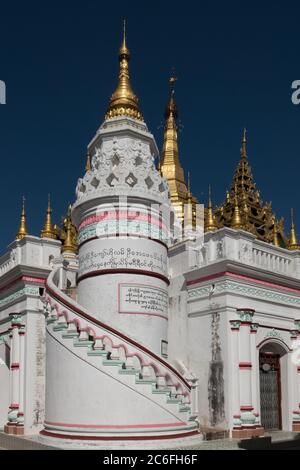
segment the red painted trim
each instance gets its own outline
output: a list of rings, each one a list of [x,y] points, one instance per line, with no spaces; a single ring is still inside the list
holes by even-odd
[[[13,403],[8,407],[11,409],[19,409],[19,404]]]
[[[240,409],[242,411],[252,411],[253,409],[254,408],[250,405],[243,405],[245,406],[241,406]]]
[[[241,418],[241,417],[240,413],[239,415],[233,415],[233,418],[237,419]]]
[[[49,431],[42,430],[40,433],[42,435],[53,437],[61,439],[61,438],[73,440],[89,440],[94,441],[92,440],[115,441],[135,441],[154,440],[175,439],[180,438],[189,437],[200,434],[198,430],[185,433],[171,434],[172,435],[154,436],[150,435],[144,436],[92,436],[72,435],[56,433],[53,433]]]
[[[300,289],[293,288],[280,284],[274,283],[267,281],[263,281],[259,279],[241,274],[237,274],[230,271],[225,271],[223,272],[217,273],[207,276],[203,276],[202,278],[198,278],[187,282],[187,286],[205,282],[206,281],[219,278],[225,276],[237,279],[246,280],[251,282],[255,284],[258,284],[274,288],[275,289],[281,288],[283,291],[292,292],[300,294]]]
[[[45,279],[41,278],[38,278],[30,276],[22,276],[21,280],[25,282],[35,283],[42,284],[44,285],[45,283]]]
[[[240,362],[239,364],[239,368],[241,369],[245,368],[250,369],[252,368],[252,363],[250,362]]]
[[[21,275],[21,276],[16,277],[15,279],[6,284],[2,285],[0,289],[0,293],[1,293],[6,290],[10,287],[16,284],[17,282],[22,281],[26,283],[30,282],[31,283],[43,284],[44,285],[46,281],[46,277],[45,279],[32,277],[24,276]]]
[[[171,283],[167,277],[160,274],[148,271],[135,269],[125,269],[119,268],[117,269],[108,269],[93,271],[86,273],[79,277],[77,281],[78,283],[83,280],[88,278],[93,277],[109,274],[130,274],[148,276],[160,279],[168,285]]]
[[[240,326],[249,326],[253,323],[252,322],[246,321],[241,321]]]
[[[18,412],[17,416],[24,416],[24,412]]]
[[[48,282],[46,282],[46,288],[49,293],[60,302],[87,320],[123,339],[129,343],[133,346],[138,348],[144,352],[164,366],[168,369],[178,378],[183,382],[190,391],[191,387],[178,371],[165,361],[150,350],[145,347],[122,333],[116,330],[108,325],[85,313],[77,307],[71,304],[54,291],[49,287]]]
[[[45,425],[56,426],[66,427],[73,428],[80,428],[103,429],[127,429],[140,428],[140,429],[147,428],[160,428],[172,426],[185,426],[188,424],[184,422],[167,423],[153,424],[143,424],[121,425],[111,425],[77,424],[71,424],[67,423],[53,422],[45,421]]]
[[[12,371],[13,370],[18,370],[20,366],[19,363],[12,363],[10,367]]]
[[[224,271],[224,272],[217,273],[210,275],[201,277],[194,280],[188,281],[186,282],[187,286],[188,286],[200,283],[211,280],[216,279],[220,277],[222,277],[228,274],[228,273]]]

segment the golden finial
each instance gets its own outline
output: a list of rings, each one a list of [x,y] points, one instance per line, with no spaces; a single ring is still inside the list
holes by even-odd
[[[276,221],[274,216],[273,218],[273,245],[277,247],[280,247],[279,239],[278,234]]]
[[[191,203],[192,203],[192,196],[190,182],[190,172],[188,172],[188,202]]]
[[[211,188],[209,184],[208,204],[206,215],[205,219],[204,228],[206,232],[211,231],[217,230],[218,227],[216,221],[213,211],[211,196]]]
[[[26,226],[26,222],[25,203],[25,198],[23,195],[22,202],[22,206],[20,223],[18,231],[16,235],[16,240],[20,240],[26,236],[28,234]]]
[[[41,232],[41,238],[48,238],[55,239],[57,238],[56,233],[53,226],[52,227],[51,215],[52,211],[51,206],[50,194],[48,194],[48,205],[46,214],[46,218],[44,226],[42,231]]]
[[[77,249],[77,247],[75,243],[74,242],[74,235],[72,232],[71,210],[71,203],[68,208],[68,211],[66,221],[66,237],[63,243],[62,250],[62,252],[69,252],[76,253]]]
[[[246,128],[244,128],[243,133],[242,143],[241,152],[241,156],[242,158],[246,158],[247,156],[247,132]]]
[[[167,181],[169,186],[171,202],[175,210],[178,219],[182,222],[185,216],[185,206],[188,200],[192,201],[195,205],[196,200],[191,193],[191,188],[188,188],[188,184],[186,184],[184,172],[179,160],[178,139],[177,132],[178,126],[177,121],[178,117],[178,113],[174,95],[174,85],[177,80],[173,69],[171,76],[169,79],[169,96],[164,115],[165,119],[164,128],[163,146],[161,154],[160,168],[161,174]]]
[[[231,226],[232,228],[239,229],[243,228],[243,224],[242,221],[239,207],[238,203],[237,192],[237,187],[235,184],[234,206],[233,217],[232,216]]]
[[[87,151],[86,159],[86,163],[85,170],[86,172],[91,170],[91,160],[89,151]]]
[[[178,153],[177,130],[177,119],[178,115],[177,108],[174,97],[174,90],[173,86],[175,78],[171,77],[169,81],[170,85],[172,84],[172,86],[169,100],[166,107],[165,112],[164,140],[162,152],[162,160],[161,165],[162,169],[167,166],[172,166],[173,174],[175,171],[175,178],[179,176],[176,173],[180,172],[180,176],[183,180],[183,171],[180,166],[179,161]]]
[[[300,248],[300,246],[298,245],[295,228],[294,221],[294,213],[292,208],[291,211],[291,220],[290,235],[288,247],[291,250],[299,250]]]
[[[109,119],[121,116],[127,116],[138,120],[143,121],[143,117],[139,109],[138,99],[134,93],[131,87],[129,75],[129,68],[130,52],[126,43],[126,23],[124,19],[123,32],[123,37],[122,44],[119,50],[119,79],[117,87],[110,99],[109,106],[106,114],[105,119]]]

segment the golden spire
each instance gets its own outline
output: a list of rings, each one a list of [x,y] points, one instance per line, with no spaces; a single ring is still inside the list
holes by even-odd
[[[169,80],[171,92],[170,97],[165,110],[165,119],[164,136],[164,140],[162,152],[162,159],[161,166],[171,165],[174,166],[174,171],[176,174],[176,170],[182,170],[180,166],[178,154],[177,131],[177,123],[178,113],[176,103],[174,97],[174,84],[177,79],[175,76],[171,76]],[[181,175],[179,176],[183,176],[183,170]]]
[[[193,225],[193,204],[192,195],[190,189],[190,175],[188,171],[188,192],[187,203],[185,206],[185,211],[184,226],[186,230],[192,229]]]
[[[89,151],[87,151],[86,159],[86,163],[85,170],[86,172],[91,170],[91,160]]]
[[[300,248],[300,246],[298,245],[295,228],[294,221],[294,216],[293,209],[291,209],[291,220],[290,235],[288,247],[291,250],[299,250]]]
[[[51,216],[52,211],[51,207],[50,194],[48,196],[48,205],[46,214],[46,218],[44,226],[42,231],[41,232],[41,238],[47,238],[56,239],[57,237],[54,229],[52,225]]]
[[[69,205],[66,223],[66,236],[64,240],[62,248],[62,252],[70,252],[74,253],[77,251],[77,247],[75,243],[74,244],[74,239],[72,231],[71,210],[71,205]]]
[[[246,128],[244,128],[243,133],[242,143],[241,152],[241,157],[243,158],[247,158],[247,132]]]
[[[190,203],[191,205],[192,201],[192,195],[190,187],[190,172],[188,172],[188,203]]]
[[[208,205],[205,220],[205,225],[204,227],[206,232],[211,231],[217,230],[218,227],[216,221],[213,211],[212,203],[211,198],[211,188],[209,185],[209,190]]]
[[[279,239],[277,230],[277,226],[276,221],[274,216],[273,219],[273,245],[277,247],[280,247]]]
[[[242,229],[243,227],[242,219],[241,218],[240,211],[238,203],[237,194],[237,188],[235,185],[234,207],[233,215],[231,223],[231,228],[238,229]]]
[[[169,80],[170,88],[170,96],[165,111],[164,139],[162,153],[161,152],[160,170],[163,177],[167,180],[170,191],[170,198],[178,219],[182,222],[184,218],[184,206],[188,201],[188,197],[192,198],[193,203],[197,202],[195,197],[190,194],[185,181],[184,172],[179,160],[178,144],[177,139],[177,125],[178,113],[176,103],[174,97],[174,85],[177,79],[173,73]]]
[[[108,119],[120,116],[127,116],[138,120],[143,121],[143,117],[139,109],[138,99],[134,93],[131,87],[129,75],[129,67],[130,53],[126,43],[126,23],[124,19],[123,39],[122,44],[119,50],[119,79],[117,87],[110,99],[109,106],[105,118]]]
[[[26,222],[25,203],[25,197],[23,196],[22,208],[21,212],[21,216],[20,223],[18,231],[16,235],[16,240],[20,240],[26,236],[28,234],[26,226]]]

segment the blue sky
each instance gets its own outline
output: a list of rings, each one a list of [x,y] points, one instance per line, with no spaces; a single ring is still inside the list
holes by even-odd
[[[5,81],[7,88],[7,105],[0,105],[0,149],[1,167],[0,204],[2,216],[0,235],[1,252],[12,241],[18,226],[21,198],[25,193],[29,233],[38,235],[43,225],[48,191],[52,195],[53,219],[59,222],[69,203],[74,201],[77,178],[84,172],[86,146],[103,120],[109,97],[116,86],[118,67],[117,54],[121,39],[123,17],[127,19],[128,44],[132,55],[130,71],[134,90],[139,97],[142,111],[148,126],[161,149],[163,113],[168,95],[168,76],[173,66],[177,71],[176,97],[180,113],[181,129],[179,134],[181,162],[186,171],[190,170],[192,189],[201,202],[206,202],[209,183],[216,204],[222,201],[238,160],[243,126],[248,128],[248,152],[255,179],[264,199],[272,202],[277,216],[284,216],[289,226],[290,206],[295,208],[297,228],[300,233],[300,196],[299,173],[300,139],[300,107],[291,103],[291,82],[300,78],[299,43],[299,27],[300,7],[291,3],[275,4],[267,1],[260,5],[244,2],[185,3],[99,2],[36,2],[30,1],[1,4],[0,9],[0,79]]]

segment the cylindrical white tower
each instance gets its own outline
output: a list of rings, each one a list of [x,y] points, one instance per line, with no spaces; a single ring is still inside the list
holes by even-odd
[[[117,117],[106,120],[89,146],[89,152],[92,156],[91,168],[79,182],[77,188],[77,200],[73,208],[73,219],[78,229],[79,239],[78,302],[93,313],[95,317],[122,331],[158,354],[161,354],[161,345],[167,338],[168,300],[168,279],[167,252],[169,207],[167,186],[154,166],[154,156],[157,151],[153,137],[148,131],[144,122],[126,117]]]
[[[89,310],[97,318],[122,331],[137,341],[152,349],[155,353],[161,354],[161,345],[167,338],[168,300],[168,284],[167,253],[169,210],[168,186],[156,169],[153,158],[159,154],[153,137],[149,132],[139,109],[137,97],[133,93],[129,79],[128,66],[130,55],[124,34],[123,42],[119,52],[120,69],[118,87],[111,97],[105,121],[88,147],[89,160],[86,173],[77,186],[77,200],[73,208],[72,216],[79,233],[78,302]]]

